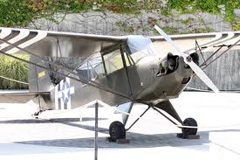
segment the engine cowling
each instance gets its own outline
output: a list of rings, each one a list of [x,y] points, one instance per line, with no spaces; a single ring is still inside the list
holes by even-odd
[[[159,66],[159,70],[157,74],[158,76],[168,74],[173,72],[178,68],[179,62],[179,56],[176,56],[171,53],[168,53],[167,57],[161,61]]]

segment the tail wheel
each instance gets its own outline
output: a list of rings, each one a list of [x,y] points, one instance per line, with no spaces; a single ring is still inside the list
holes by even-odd
[[[182,133],[185,135],[196,135],[197,133],[197,128],[182,128]],[[188,118],[184,120],[183,123],[184,126],[190,126],[197,127],[197,123],[195,119],[191,118]]]
[[[109,132],[111,140],[114,141],[118,140],[119,139],[125,139],[126,137],[126,131],[124,126],[123,123],[122,123],[118,121],[115,121],[111,123],[109,128]]]

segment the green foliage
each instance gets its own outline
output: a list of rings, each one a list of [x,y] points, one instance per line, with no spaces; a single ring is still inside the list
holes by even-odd
[[[232,22],[233,22],[235,18],[234,13],[234,9],[240,8],[240,1],[238,0],[168,0],[167,6],[171,8],[172,9],[176,9],[182,13],[187,13],[202,12],[206,12],[214,14],[220,14],[224,16],[227,21]]]
[[[120,30],[128,33],[133,33],[134,31],[134,30],[133,26],[132,26],[125,22],[120,21],[115,24],[119,27]]]
[[[118,13],[136,13],[137,6],[137,0],[124,0],[126,1],[120,0],[97,0],[96,2],[100,7],[101,5],[100,9],[103,10],[108,10]]]
[[[28,80],[28,64],[22,62],[6,56],[0,56],[0,76],[2,76],[16,80],[27,82]],[[26,85],[11,81],[6,79],[0,78],[0,89],[25,89],[29,87]],[[30,59],[29,58],[29,56],[27,55],[16,55],[16,56],[26,60]]]
[[[14,1],[8,0],[0,0],[0,26],[8,27],[11,26],[24,26],[26,25],[32,20],[33,14],[29,8],[28,8],[26,3],[24,2],[26,1],[12,0]]]
[[[236,18],[234,14],[234,8],[240,8],[240,0],[168,0],[166,8],[161,6],[162,1],[160,0],[107,0],[0,0],[0,26],[9,27],[22,27],[26,26],[35,19],[40,18],[45,18],[55,22],[58,22],[62,20],[56,19],[55,18],[54,14],[59,12],[65,14],[70,13],[74,13],[85,12],[90,10],[99,11],[111,11],[116,13],[127,14],[138,14],[141,10],[150,11],[160,9],[161,13],[165,16],[172,16],[171,11],[173,8],[181,12],[179,13],[186,13],[207,12],[213,14],[218,14],[224,16],[226,21],[230,22],[233,26],[233,29],[237,29],[239,25],[236,21]],[[129,32],[133,32],[133,28],[131,27],[125,29]]]
[[[83,12],[91,10],[102,11],[108,10],[117,13],[128,13],[135,14],[140,12],[140,10],[149,10],[158,9],[159,4],[159,0],[150,0],[152,1],[146,0],[141,1],[133,0],[20,0],[0,0],[0,26],[10,26],[8,27],[24,26],[28,25],[30,22],[37,18],[44,18],[49,19],[55,21],[54,17],[53,15],[58,12],[65,13],[76,13]]]
[[[237,18],[233,21],[232,26],[233,30],[236,31],[240,31],[240,18]]]
[[[183,24],[188,25],[192,24],[194,20],[193,18],[188,18],[184,20],[182,20],[182,22]]]
[[[167,34],[171,34],[170,35],[178,33],[178,29],[174,27],[164,27],[162,28]],[[158,34],[159,34],[159,33],[158,32]]]
[[[212,0],[196,0],[194,7],[194,9],[195,9],[206,12],[215,14],[220,13],[220,8],[218,6],[223,4],[218,2],[220,1]]]
[[[182,12],[182,13],[186,13],[188,9],[186,8],[189,7],[192,2],[191,0],[168,0],[167,7],[168,8],[172,9],[176,9]]]

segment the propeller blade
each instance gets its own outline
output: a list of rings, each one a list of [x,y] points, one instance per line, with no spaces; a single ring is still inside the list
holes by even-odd
[[[158,31],[160,35],[162,35],[167,42],[171,44],[177,53],[174,53],[180,56],[182,56],[182,52],[181,51],[179,47],[178,49],[178,47],[171,39],[161,28],[156,25],[153,27]]]
[[[176,51],[176,53],[175,54],[183,57],[184,58],[184,62],[188,65],[190,66],[190,67],[201,80],[210,88],[215,92],[219,92],[218,88],[214,85],[214,84],[209,78],[198,65],[194,63],[191,59],[189,61],[188,56],[190,56],[182,52],[181,51],[179,47],[178,49],[178,47],[166,33],[160,28],[156,25],[154,27],[164,38],[169,44],[171,44]]]
[[[210,79],[199,66],[192,61],[187,63],[199,78],[210,88],[216,93],[220,92],[219,91],[218,89]]]

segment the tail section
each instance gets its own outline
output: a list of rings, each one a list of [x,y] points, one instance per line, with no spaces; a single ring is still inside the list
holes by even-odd
[[[29,91],[32,92],[52,92],[50,91],[54,88],[54,84],[53,84],[48,70],[38,67],[35,65],[30,64],[29,67],[30,68],[28,80],[29,82]],[[43,61],[39,61],[39,58],[36,58],[32,56],[31,55],[30,60],[31,62],[45,67],[50,67],[42,60]]]
[[[29,92],[34,93],[37,95],[35,100],[33,101],[39,105],[39,109],[42,110],[50,110],[55,108],[53,101],[54,101],[54,92],[55,84],[54,84],[52,79],[51,78],[51,72],[48,71],[48,70],[35,66],[37,65],[30,64],[29,67],[29,74],[28,78],[29,84]],[[42,60],[40,62],[39,58],[38,58],[31,56],[30,59],[31,62],[42,66],[47,67],[49,68],[48,64]],[[43,106],[42,100],[44,100],[44,104]],[[39,95],[39,99],[38,97]]]
[[[50,64],[46,63],[51,57],[44,57],[46,60],[39,61],[39,58],[38,58],[31,56],[30,61],[36,64],[49,68],[51,70],[48,70],[38,67],[35,65],[30,64],[29,79],[29,88],[30,92],[35,93],[36,93],[41,96],[47,105],[47,107],[44,107],[40,105],[40,110],[60,110],[71,109],[72,104],[71,101],[71,95],[74,94],[74,88],[70,83],[70,79],[68,78],[63,77],[60,75],[54,72],[51,71],[55,69]],[[46,96],[46,93],[48,93],[48,96]]]

